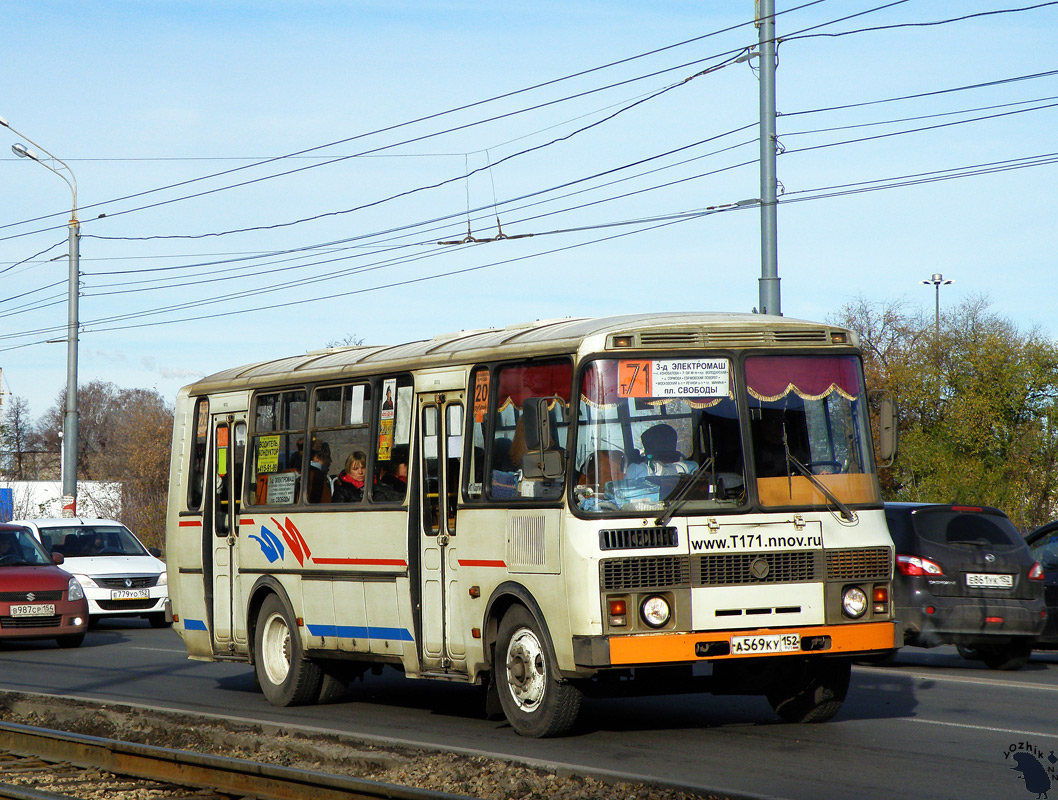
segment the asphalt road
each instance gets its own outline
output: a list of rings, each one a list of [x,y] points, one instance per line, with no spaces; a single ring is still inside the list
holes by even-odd
[[[82,648],[63,651],[50,642],[7,643],[0,647],[0,688],[158,706],[194,712],[339,731],[364,737],[434,745],[563,765],[578,773],[602,771],[749,796],[796,798],[1035,798],[1029,790],[1041,776],[1015,771],[1017,752],[1035,752],[1058,792],[1058,756],[1053,767],[1047,757],[1058,754],[1058,653],[1035,653],[1029,665],[1017,672],[996,672],[960,658],[952,648],[903,649],[891,666],[856,666],[848,699],[836,719],[818,726],[780,723],[762,698],[701,695],[586,701],[576,730],[562,739],[530,740],[519,737],[503,722],[484,719],[482,693],[470,686],[408,680],[391,670],[353,685],[347,699],[332,705],[282,709],[270,706],[255,690],[248,665],[188,661],[180,639],[170,630],[153,630],[138,620],[105,622],[89,633]]]

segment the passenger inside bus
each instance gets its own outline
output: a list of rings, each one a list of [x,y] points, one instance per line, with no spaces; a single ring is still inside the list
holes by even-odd
[[[343,469],[337,477],[330,501],[337,503],[349,503],[362,501],[365,484],[367,457],[362,451],[353,451],[347,458]]]
[[[649,475],[673,475],[693,473],[699,466],[696,462],[685,459],[678,447],[678,436],[676,430],[668,423],[660,423],[644,431],[641,438],[645,460],[629,465],[624,478],[630,481],[644,478]]]
[[[312,454],[308,474],[308,501],[312,503],[331,502],[331,492],[329,476],[329,469],[331,461],[330,448],[328,442],[316,440],[312,445]]]

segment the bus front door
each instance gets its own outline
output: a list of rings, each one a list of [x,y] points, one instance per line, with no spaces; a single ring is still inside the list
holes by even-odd
[[[419,480],[421,593],[422,671],[429,672],[466,673],[465,631],[460,600],[456,518],[463,430],[464,392],[457,391],[441,394],[419,395]]]
[[[236,649],[236,589],[238,573],[238,539],[241,490],[246,443],[246,414],[224,414],[213,416],[211,495],[212,525],[211,545],[212,553],[212,639],[214,652],[219,655],[229,654]]]

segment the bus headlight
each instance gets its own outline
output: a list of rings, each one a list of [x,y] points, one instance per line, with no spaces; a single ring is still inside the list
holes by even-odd
[[[863,616],[868,607],[868,599],[864,591],[858,587],[853,586],[844,590],[842,597],[842,606],[844,614],[851,619],[857,619]]]
[[[671,611],[669,603],[664,597],[654,595],[647,598],[641,604],[640,609],[641,617],[646,624],[653,628],[659,628],[667,624],[671,616]]]

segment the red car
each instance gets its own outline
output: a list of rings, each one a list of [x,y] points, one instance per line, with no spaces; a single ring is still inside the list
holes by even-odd
[[[82,588],[76,579],[57,565],[63,562],[63,555],[49,556],[28,529],[18,525],[0,524],[0,640],[54,638],[61,647],[77,647],[83,642],[88,622],[88,607]]]

